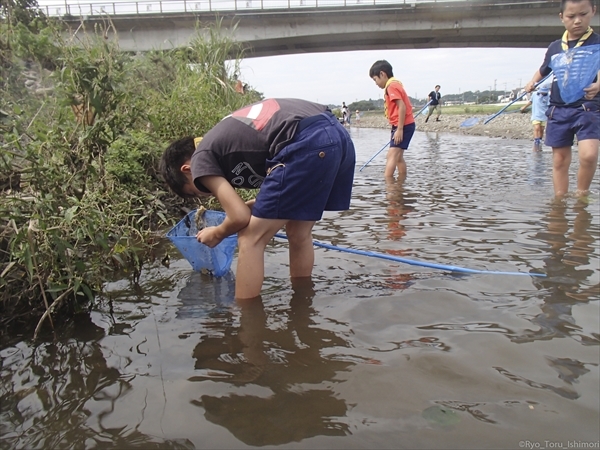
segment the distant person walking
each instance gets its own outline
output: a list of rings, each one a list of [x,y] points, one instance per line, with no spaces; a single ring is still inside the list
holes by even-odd
[[[356,120],[357,124],[360,124],[360,114],[359,110],[356,110]]]
[[[440,85],[436,85],[433,92],[432,90],[428,96],[430,103],[428,109],[428,114],[425,120],[426,123],[432,114],[437,110],[437,114],[436,121],[440,121],[441,109],[441,94],[439,93]]]
[[[546,81],[534,92],[532,94],[530,99],[520,110],[523,114],[531,104],[531,119],[533,127],[534,145],[533,151],[541,151],[543,137],[547,120],[546,112],[548,108],[549,104],[551,81]]]
[[[370,69],[369,75],[374,81],[378,87],[384,90],[384,112],[391,126],[391,136],[384,175],[386,179],[394,177],[394,171],[398,168],[399,178],[405,178],[407,173],[406,164],[403,157],[404,151],[408,149],[411,140],[415,130],[415,122],[412,110],[413,110],[410,100],[401,82],[393,76],[393,69],[389,62],[385,60],[379,60],[374,63]]]
[[[342,104],[342,114],[343,124],[349,123],[349,112],[348,108],[345,103],[344,101]]]

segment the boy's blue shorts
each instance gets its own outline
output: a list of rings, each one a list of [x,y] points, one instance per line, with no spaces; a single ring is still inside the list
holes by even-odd
[[[545,145],[552,147],[569,147],[573,145],[575,135],[579,141],[590,139],[600,139],[600,108],[597,104],[589,102],[577,108],[552,106],[545,112],[548,117],[546,132]]]
[[[403,139],[400,144],[395,144],[394,139],[394,134],[398,126],[392,126],[391,134],[390,147],[394,147],[404,149],[404,150],[408,149],[411,140],[414,134],[416,126],[414,122],[410,124],[403,127]]]
[[[264,179],[252,210],[252,215],[260,218],[311,221],[320,220],[324,211],[339,211],[349,209],[355,168],[355,151],[353,143],[347,131],[331,113],[322,114],[304,119],[300,122],[293,140],[274,157],[266,163],[267,175]]]

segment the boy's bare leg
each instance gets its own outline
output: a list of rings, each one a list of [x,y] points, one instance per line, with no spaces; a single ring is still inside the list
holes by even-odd
[[[403,150],[397,147],[390,147],[387,154],[386,161],[385,173],[384,174],[385,178],[389,178],[394,176],[394,171],[395,173],[396,168],[400,168],[400,162],[404,163],[402,155],[403,154]],[[404,171],[406,171],[405,164],[404,165]]]
[[[399,149],[399,157],[397,161],[397,165],[398,173],[399,178],[405,179],[406,178],[407,172],[406,163],[403,157],[404,149]]]
[[[398,177],[395,180],[393,177],[390,179],[386,179],[386,181],[392,180],[390,181],[395,181],[400,184],[402,184],[405,182],[406,178],[406,171],[403,173],[399,173]]]
[[[266,246],[270,241],[274,235],[287,222],[283,220],[263,219],[252,216],[247,227],[239,231],[238,236],[238,244],[239,248],[236,278],[235,299],[242,299],[254,298],[260,295],[264,278],[264,254]]]
[[[539,123],[537,123],[533,125],[534,144],[533,147],[534,152],[535,151],[541,151],[542,138],[543,136],[544,130],[544,126]]]
[[[577,179],[577,194],[586,194],[590,187],[595,173],[596,167],[598,163],[599,141],[598,139],[586,139],[588,140],[579,141],[578,144],[579,162],[580,162]]]
[[[312,237],[312,231],[315,221],[291,221],[286,222],[286,232],[289,242],[289,251],[290,273],[291,278],[305,278],[311,276],[314,264],[314,249]]]
[[[569,181],[569,168],[572,157],[571,147],[561,147],[557,148],[553,147],[553,183],[555,196],[561,196],[567,194]]]

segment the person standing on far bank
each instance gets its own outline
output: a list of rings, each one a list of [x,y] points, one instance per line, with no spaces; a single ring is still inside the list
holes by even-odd
[[[436,121],[440,121],[441,109],[441,94],[439,93],[440,85],[436,85],[434,89],[428,96],[430,103],[428,109],[428,114],[425,120],[426,123],[432,114],[437,110],[437,114]]]
[[[531,99],[522,107],[520,109],[521,113],[524,113],[531,104],[531,119],[533,127],[534,143],[534,151],[541,151],[542,141],[547,120],[546,112],[549,104],[549,94],[551,86],[551,81],[547,81],[538,87],[537,91],[532,93]]]
[[[342,110],[342,114],[343,124],[349,123],[349,110],[345,103],[346,102],[343,102],[341,110]]]

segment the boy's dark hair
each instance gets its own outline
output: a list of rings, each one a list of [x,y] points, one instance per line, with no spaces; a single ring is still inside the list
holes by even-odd
[[[441,86],[440,85],[436,85],[435,88],[441,88]]]
[[[380,60],[375,62],[372,66],[369,71],[369,77],[372,78],[375,76],[379,76],[380,72],[384,72],[389,78],[393,77],[393,71],[392,67],[388,61],[384,60]]]
[[[596,4],[595,0],[562,0],[561,2],[560,11],[562,14],[564,11],[565,7],[568,2],[577,3],[578,3],[586,1],[590,1],[589,2],[593,9],[594,8],[596,7],[595,2]]]
[[[181,166],[189,160],[190,160],[195,150],[194,137],[188,136],[171,143],[162,155],[159,166],[159,170],[163,178],[176,195],[185,198],[190,197],[183,192],[184,187],[188,182],[188,178],[181,170]]]

